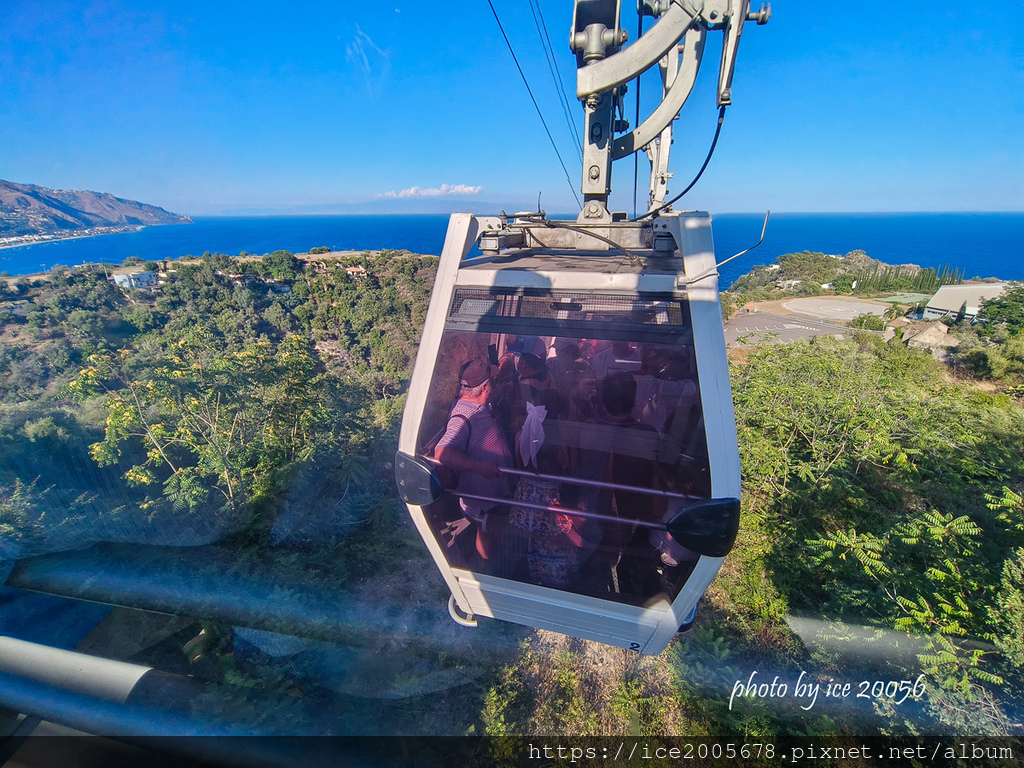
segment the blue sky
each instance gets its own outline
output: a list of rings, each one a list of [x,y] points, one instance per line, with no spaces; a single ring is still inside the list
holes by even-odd
[[[573,195],[485,0],[405,3],[247,2],[3,0],[0,20],[0,178],[52,187],[103,191],[193,214],[533,208],[539,191],[547,211],[575,211]],[[715,156],[702,179],[685,199],[686,207],[720,211],[1023,211],[1024,191],[1024,4],[1020,0],[968,7],[920,2],[827,4],[776,1],[768,26],[745,26],[730,106]],[[521,0],[494,0],[576,186],[579,165],[527,4]],[[714,94],[721,34],[712,38],[697,87],[677,124],[670,189],[681,190],[703,162],[716,125]],[[573,5],[567,0],[539,0],[571,98],[575,83],[575,60],[566,47]],[[622,160],[613,171],[613,207],[632,211],[633,163]],[[624,26],[635,34],[636,19],[630,1],[623,3]],[[645,112],[653,108],[654,79],[642,85]],[[641,207],[647,173],[641,160]],[[577,125],[583,116],[573,100]]]

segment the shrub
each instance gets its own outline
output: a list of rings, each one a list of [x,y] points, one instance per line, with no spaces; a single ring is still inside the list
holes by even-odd
[[[855,328],[859,328],[867,330],[882,330],[885,326],[883,319],[873,314],[866,313],[858,316],[851,321],[850,325]]]

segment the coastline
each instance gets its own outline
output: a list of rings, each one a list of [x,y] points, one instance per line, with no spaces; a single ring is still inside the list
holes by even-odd
[[[405,249],[417,253],[439,253],[446,237],[447,219],[441,216],[320,216],[290,217],[200,217],[190,227],[148,226],[129,237],[93,237],[81,230],[67,241],[38,237],[29,245],[10,244],[0,252],[0,269],[15,275],[39,272],[41,264],[121,263],[128,256],[157,261],[210,252],[237,255],[243,250],[254,255],[281,249],[302,253],[317,245],[339,250]],[[912,263],[940,269],[945,264],[966,269],[965,278],[991,274],[1005,280],[1024,280],[1024,214],[989,216],[962,215],[897,217],[895,216],[784,216],[772,223],[761,247],[721,267],[719,280],[724,288],[756,265],[772,262],[779,255],[807,250],[838,254],[858,249],[887,264]],[[761,231],[763,215],[723,215],[715,224],[715,250],[720,256],[728,256],[748,248]]]
[[[34,235],[25,235],[0,238],[0,250],[30,246],[36,244],[94,237],[140,231],[144,229],[146,225],[126,225],[114,227],[93,227],[66,233],[54,233]]]

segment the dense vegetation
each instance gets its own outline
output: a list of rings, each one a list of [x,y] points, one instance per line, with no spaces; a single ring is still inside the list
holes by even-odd
[[[1023,511],[1012,491],[1024,482],[1024,412],[1004,395],[992,395],[945,381],[941,367],[920,353],[866,337],[846,343],[827,338],[815,342],[758,350],[738,374],[735,393],[742,439],[748,520],[747,570],[766,574],[762,586],[746,598],[759,616],[780,618],[783,610],[821,613],[825,618],[895,628],[927,639],[917,659],[932,682],[932,705],[939,720],[961,726],[965,703],[991,697],[990,685],[1020,678],[1019,657],[985,653],[974,641],[985,637],[1004,649],[1018,643],[1019,617],[1000,611],[998,602],[1021,588],[1014,574],[1021,568]],[[969,724],[980,729],[1005,727],[1006,721],[993,713],[992,720]]]
[[[732,369],[744,484],[742,535],[687,638],[654,659],[546,633],[506,628],[519,650],[462,649],[458,670],[450,658],[432,660],[453,678],[442,695],[415,695],[376,726],[395,732],[519,734],[686,734],[689,739],[767,741],[796,732],[824,741],[877,732],[1007,732],[1019,719],[1024,643],[1024,411],[1009,395],[982,391],[920,352],[869,336],[755,348]],[[205,254],[201,259],[153,265],[169,272],[159,291],[120,291],[99,271],[59,270],[48,280],[11,286],[2,300],[24,302],[17,313],[0,313],[0,552],[5,559],[119,537],[157,543],[197,543],[225,538],[243,549],[289,553],[296,562],[325,565],[345,590],[386,573],[416,581],[404,593],[438,582],[394,494],[387,470],[437,259],[394,253],[305,261],[280,250],[260,258]],[[857,715],[823,704],[805,711],[794,701],[745,700],[726,706],[735,681],[768,667],[791,681],[804,669],[816,679],[924,679],[921,703]],[[1018,365],[1024,326],[1024,290],[1018,287],[984,309],[974,347]],[[855,625],[918,641],[909,658],[853,662],[833,649],[856,646]],[[782,261],[772,277],[826,267],[836,260],[799,253]],[[801,642],[787,623],[794,615],[814,617],[826,631]],[[267,676],[276,691],[302,684],[279,670]],[[399,652],[395,648],[376,674],[394,676]],[[428,608],[443,615],[442,586]]]
[[[773,265],[759,265],[737,280],[728,290],[736,303],[741,304],[751,301],[764,301],[788,295],[805,296],[821,295],[825,285],[837,295],[850,294],[870,295],[885,292],[910,291],[920,293],[934,293],[941,285],[961,283],[964,272],[945,266],[939,270],[908,265],[893,266],[870,258],[862,251],[853,251],[842,257],[829,255],[818,252],[803,251],[779,256]]]
[[[6,515],[29,524],[18,537],[23,552],[68,546],[70,530],[86,544],[72,500],[107,518],[117,509],[118,523],[143,541],[150,526],[153,541],[163,543],[173,528],[182,543],[195,543],[230,532],[255,541],[267,536],[287,499],[290,519],[303,521],[327,499],[347,499],[321,531],[304,536],[335,544],[355,519],[396,520],[398,508],[384,473],[369,471],[388,462],[418,329],[422,323],[436,259],[394,254],[307,266],[283,250],[249,262],[209,253],[199,260],[179,263],[158,293],[119,290],[98,270],[55,271],[50,280],[13,290],[22,314],[5,313],[0,358],[1,497]],[[369,267],[367,276],[354,278],[345,271],[354,262]],[[64,521],[51,531],[43,522]]]

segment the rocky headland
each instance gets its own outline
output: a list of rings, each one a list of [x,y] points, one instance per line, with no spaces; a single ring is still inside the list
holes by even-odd
[[[0,180],[0,247],[22,245],[43,241],[135,230],[145,226],[190,223],[190,217],[169,212],[159,207],[116,197],[108,193],[72,190],[61,190]]]

